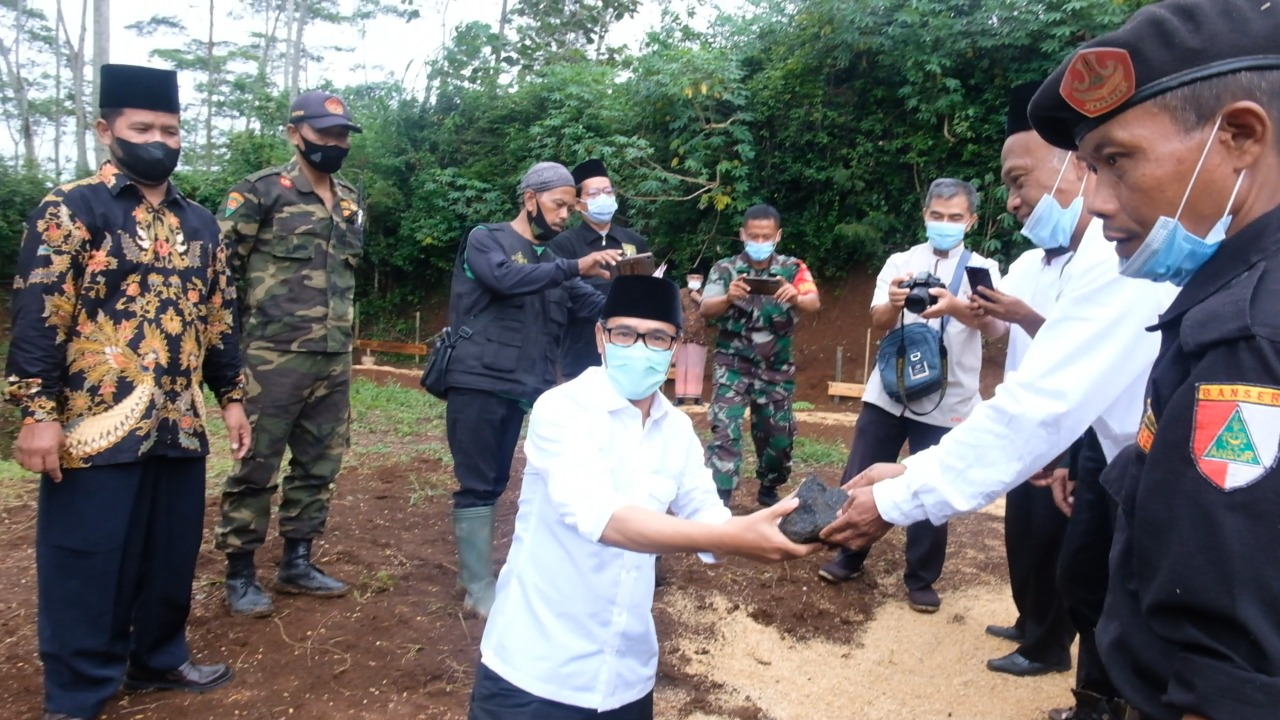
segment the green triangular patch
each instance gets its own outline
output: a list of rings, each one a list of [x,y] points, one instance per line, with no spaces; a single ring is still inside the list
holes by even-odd
[[[1202,456],[1205,459],[1262,467],[1252,436],[1240,410],[1238,405]]]

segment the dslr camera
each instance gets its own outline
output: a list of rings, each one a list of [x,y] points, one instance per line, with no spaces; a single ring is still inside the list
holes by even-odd
[[[910,280],[899,283],[899,287],[909,291],[905,301],[905,310],[917,314],[921,314],[938,302],[938,298],[930,294],[930,290],[934,288],[945,288],[946,284],[934,275],[926,271],[922,271]]]

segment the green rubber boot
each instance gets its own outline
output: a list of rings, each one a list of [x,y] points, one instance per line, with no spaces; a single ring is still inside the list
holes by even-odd
[[[495,516],[495,506],[454,509],[453,518],[459,561],[459,585],[466,589],[465,607],[486,618],[494,602],[495,580],[492,555],[492,546]]]

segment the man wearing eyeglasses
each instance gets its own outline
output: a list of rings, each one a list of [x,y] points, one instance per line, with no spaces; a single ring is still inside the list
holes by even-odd
[[[782,233],[780,213],[772,206],[761,204],[747,209],[740,232],[744,252],[715,263],[705,286],[700,312],[719,328],[713,372],[713,397],[709,414],[714,439],[706,452],[721,499],[728,507],[742,462],[742,426],[748,405],[751,411],[751,432],[757,455],[758,503],[766,507],[778,502],[778,488],[789,480],[795,425],[792,404],[795,386],[795,367],[792,356],[792,336],[800,313],[816,312],[820,306],[818,290],[804,261],[775,252]]]
[[[679,291],[668,279],[625,275],[614,282],[593,336],[605,363],[543,394],[533,406],[524,448],[527,459],[513,541],[481,643],[481,656],[471,697],[468,720],[652,720],[658,646],[652,613],[655,553],[706,552],[705,561],[732,554],[765,562],[798,558],[816,551],[820,546],[794,544],[781,534],[776,524],[799,504],[794,498],[748,516],[732,517],[717,497],[692,421],[660,393],[682,326]]]
[[[571,172],[577,191],[576,208],[584,221],[558,234],[550,243],[551,249],[558,257],[575,260],[602,250],[617,250],[625,257],[649,252],[648,243],[640,234],[615,222],[614,217],[618,209],[616,192],[603,160],[593,158],[585,161],[573,168]],[[595,342],[595,318],[571,319],[562,348],[561,373],[565,379],[575,378],[587,368],[601,365],[601,357]],[[607,295],[613,282],[610,276],[583,278],[591,286],[603,295]]]

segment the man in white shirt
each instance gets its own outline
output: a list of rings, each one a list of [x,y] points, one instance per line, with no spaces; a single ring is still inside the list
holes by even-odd
[[[992,398],[979,404],[966,421],[936,446],[903,462],[872,467],[845,486],[852,496],[840,518],[823,532],[825,540],[856,549],[869,547],[893,526],[923,522],[943,523],[954,516],[982,508],[1058,459],[1088,428],[1094,437],[1085,444],[1089,454],[1111,459],[1135,438],[1139,425],[1146,382],[1159,347],[1159,336],[1146,332],[1172,300],[1178,289],[1167,283],[1154,284],[1121,276],[1115,253],[1102,234],[1101,222],[1095,220],[1088,228],[1064,276],[1064,289],[1022,358],[1018,372],[1004,380]],[[1087,554],[1071,550],[1085,488],[1105,507],[1105,492],[1097,482],[1102,463],[1098,461],[1082,462],[1080,474],[1061,562],[1089,560],[1097,557],[1096,549]],[[1087,692],[1085,656],[1080,657],[1076,712],[1065,716],[1079,720],[1090,716],[1079,710],[1083,698],[1102,703],[1103,688]],[[1079,631],[1091,630],[1098,619],[1072,607],[1073,581],[1060,579],[1058,586],[1068,593],[1069,611]],[[1082,523],[1078,540],[1098,540],[1097,521],[1103,521],[1106,510],[1090,513],[1089,531]]]
[[[978,195],[972,184],[954,179],[934,180],[925,198],[923,213],[928,241],[891,256],[879,274],[872,304],[872,323],[880,332],[889,332],[903,324],[926,323],[941,334],[947,353],[946,383],[940,391],[905,405],[893,399],[881,381],[878,365],[867,386],[844,474],[850,478],[876,463],[897,461],[905,441],[913,454],[935,445],[949,430],[964,420],[977,403],[982,355],[981,337],[997,337],[1007,329],[1003,321],[975,315],[969,302],[961,299],[970,292],[965,266],[987,268],[994,283],[999,281],[999,265],[964,248],[963,239],[977,221]],[[942,573],[947,541],[947,525],[918,522],[907,529],[905,582],[910,606],[920,612],[937,612],[941,601],[933,586]],[[819,570],[819,576],[830,583],[844,582],[860,575],[868,551],[843,549]],[[921,273],[930,273],[942,286],[927,291],[936,301],[921,312],[908,309],[908,288],[901,287]]]
[[[660,394],[682,324],[679,291],[668,279],[622,275],[612,286],[595,333],[605,366],[588,368],[577,378],[545,393],[533,406],[525,448],[527,461],[512,547],[498,580],[496,597],[484,634],[468,720],[651,720],[658,647],[651,610],[655,554],[698,552],[771,560],[791,559],[815,552],[822,546],[793,544],[780,533],[776,524],[799,503],[793,498],[748,516],[732,517],[718,496],[691,421]]]
[[[976,313],[994,316],[1009,323],[1009,336],[1004,377],[1013,378],[1034,338],[1064,289],[1075,253],[1093,218],[1084,211],[1087,171],[1070,153],[1053,148],[1035,134],[1027,117],[1027,106],[1039,85],[1038,81],[1016,86],[1011,93],[1002,158],[1002,177],[1008,196],[1006,208],[1022,225],[1022,233],[1036,245],[1013,262],[998,291],[976,290],[973,299]],[[987,662],[990,670],[1022,677],[1069,670],[1071,666],[1071,646],[1076,634],[1056,577],[1068,520],[1055,503],[1052,489],[1025,482],[1007,493],[1004,517],[1005,543],[1011,591],[1019,617],[1011,627],[988,625],[986,633],[1018,643],[1017,650]]]

